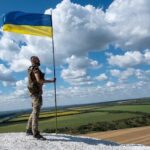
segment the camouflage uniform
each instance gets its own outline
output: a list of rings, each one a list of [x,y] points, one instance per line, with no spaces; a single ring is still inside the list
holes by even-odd
[[[37,73],[41,76],[42,73],[38,67],[39,66],[30,66],[28,70],[29,75],[28,79],[29,79],[28,83],[29,81],[28,85],[33,84],[30,82],[34,82],[35,85],[36,83],[35,90],[36,91],[29,89],[29,92],[32,99],[32,112],[29,118],[27,125],[27,130],[32,130],[33,135],[36,135],[38,131],[38,122],[40,111],[42,104],[42,85],[38,83],[37,82],[34,74]]]

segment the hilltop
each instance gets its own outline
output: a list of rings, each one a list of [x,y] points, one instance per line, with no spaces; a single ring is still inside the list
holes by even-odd
[[[99,140],[92,138],[87,138],[79,136],[74,136],[63,134],[43,134],[47,139],[46,141],[42,141],[34,139],[32,136],[25,136],[25,133],[3,133],[5,134],[0,134],[0,149],[3,150],[21,150],[36,150],[34,149],[39,150],[63,150],[130,150],[150,150],[150,148],[142,145],[122,145],[112,142],[104,140]]]

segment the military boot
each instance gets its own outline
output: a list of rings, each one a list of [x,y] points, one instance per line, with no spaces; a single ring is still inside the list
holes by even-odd
[[[27,129],[26,131],[26,135],[33,135],[33,133],[31,129]]]
[[[39,140],[46,140],[46,138],[45,138],[41,135],[39,131],[34,135],[33,136],[33,137]]]

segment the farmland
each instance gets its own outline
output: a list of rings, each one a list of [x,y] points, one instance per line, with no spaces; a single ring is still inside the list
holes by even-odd
[[[150,146],[150,127],[148,126],[144,127],[140,127],[136,128],[123,129],[110,131],[101,132],[97,132],[93,133],[85,134],[82,136],[93,137],[99,139],[108,140],[124,144],[141,144],[145,145]]]
[[[147,102],[140,100],[140,104],[134,101],[127,101],[123,103],[113,102],[101,104],[102,103],[96,104],[91,104],[79,106],[71,106],[66,108],[62,108],[58,110],[57,117],[58,115],[58,126],[59,132],[65,132],[69,130],[70,130],[71,133],[78,133],[78,130],[80,130],[84,133],[95,131],[103,131],[116,129],[133,127],[145,125],[149,125],[150,121],[150,106],[149,101]],[[6,132],[20,132],[25,131],[26,124],[29,116],[29,112],[25,114],[19,114],[4,122],[0,123],[0,131],[1,133]],[[51,111],[45,111],[41,112],[40,117],[40,123],[39,121],[40,130],[43,131],[54,132],[55,126],[55,111],[53,110]],[[107,127],[104,130],[103,126]],[[145,121],[145,124],[141,123]],[[103,124],[108,124],[106,125]]]

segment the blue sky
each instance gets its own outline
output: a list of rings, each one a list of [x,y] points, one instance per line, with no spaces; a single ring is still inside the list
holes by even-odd
[[[54,37],[55,43],[56,68],[57,80],[57,93],[58,105],[65,105],[98,102],[143,97],[150,97],[149,93],[150,87],[149,83],[150,79],[150,46],[149,42],[150,38],[149,20],[150,16],[150,1],[148,0],[139,1],[133,0],[93,0],[95,1],[87,0],[83,1],[79,0],[62,0],[64,1],[54,0],[49,1],[45,0],[22,0],[21,2],[18,0],[1,0],[0,5],[0,73],[1,71],[0,78],[0,107],[1,111],[9,110],[30,108],[30,98],[27,91],[27,68],[31,65],[29,60],[32,55],[36,55],[40,57],[42,63],[41,68],[46,74],[46,78],[53,78],[52,51],[51,39],[47,38],[3,32],[2,29],[2,16],[6,13],[12,11],[21,11],[37,13],[47,13],[48,15],[50,9],[53,9]],[[54,106],[54,97],[53,84],[44,86],[44,98],[43,105],[46,106]]]

